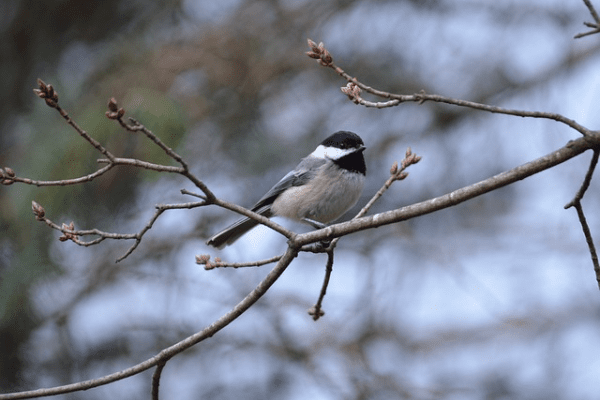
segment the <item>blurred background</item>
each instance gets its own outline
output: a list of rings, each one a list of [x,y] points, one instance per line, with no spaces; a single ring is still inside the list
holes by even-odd
[[[110,96],[181,154],[218,196],[248,207],[331,132],[347,129],[361,134],[367,146],[368,183],[359,205],[364,204],[386,180],[392,161],[401,160],[408,145],[423,159],[404,181],[395,184],[371,212],[376,213],[440,195],[514,167],[557,149],[579,134],[556,122],[504,116],[430,103],[377,110],[355,106],[338,90],[346,82],[305,55],[307,38],[324,42],[337,64],[369,86],[406,95],[421,90],[505,107],[561,113],[592,129],[598,126],[600,36],[572,39],[592,17],[581,0],[448,1],[187,0],[149,1],[1,0],[0,7],[0,166],[11,166],[18,175],[46,181],[71,178],[94,172],[99,155],[31,92],[38,77],[57,87],[61,104],[80,125],[116,155],[172,164],[162,151],[140,135],[128,133],[103,115]],[[332,279],[324,303],[325,317],[315,323],[307,314],[320,291],[326,256],[301,254],[261,301],[220,333],[170,361],[162,374],[161,393],[165,399],[595,399],[600,389],[600,295],[587,248],[574,209],[564,210],[585,175],[591,154],[587,153],[560,166],[458,206],[403,223],[345,237],[338,245]],[[33,219],[31,199],[44,206],[48,217],[58,223],[74,221],[76,228],[137,233],[153,213],[155,204],[193,200],[178,193],[193,186],[179,177],[122,167],[86,185],[40,188],[17,184],[0,188],[0,393],[59,385],[98,377],[138,363],[208,325],[239,302],[268,272],[269,268],[205,271],[194,262],[194,255],[208,253],[232,262],[266,258],[284,251],[285,240],[262,226],[222,252],[205,247],[203,240],[237,218],[232,212],[211,208],[169,212],[159,219],[135,253],[117,265],[115,261],[131,243],[106,241],[90,249],[57,241],[59,235]],[[107,386],[57,398],[66,399],[148,399],[151,371]],[[593,234],[600,238],[599,187],[596,178],[583,202]],[[308,228],[281,221],[299,232]]]

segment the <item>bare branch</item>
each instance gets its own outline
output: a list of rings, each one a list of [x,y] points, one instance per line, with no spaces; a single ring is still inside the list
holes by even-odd
[[[589,249],[594,268],[596,279],[600,290],[600,266],[597,253],[595,247],[593,239],[582,208],[581,202],[575,202],[574,206],[577,212],[580,223]]]
[[[191,209],[207,205],[206,201],[175,204],[162,204],[156,205],[156,211],[143,228],[138,233],[117,233],[105,232],[98,229],[84,230],[75,230],[73,221],[70,225],[63,224],[60,226],[46,217],[44,208],[34,201],[32,203],[32,209],[37,220],[44,222],[51,228],[59,231],[64,234],[58,239],[62,241],[70,240],[79,245],[86,247],[100,243],[106,239],[121,240],[135,240],[135,243],[128,249],[126,253],[117,259],[116,262],[120,262],[131,254],[137,248],[146,232],[151,229],[153,225],[162,213],[168,210],[179,209]],[[99,238],[89,241],[81,241],[78,236],[99,236]]]
[[[600,16],[599,16],[590,0],[583,0],[584,3],[588,8],[596,24],[600,24]]]
[[[16,176],[12,178],[12,182],[25,183],[23,184],[34,185],[39,187],[46,186],[60,186],[75,185],[88,182],[102,175],[107,172],[115,166],[111,162],[110,164],[88,175],[77,178],[54,181],[44,181],[34,180],[27,178],[16,177]]]
[[[185,168],[151,163],[137,159],[125,158],[114,158],[113,160],[101,159],[96,160],[99,163],[106,163],[113,164],[113,166],[119,165],[126,166],[131,166],[151,170],[159,172],[163,172],[183,174],[185,172]]]
[[[179,169],[175,169],[167,172],[175,172],[184,176],[194,183],[206,196],[206,198],[212,201],[215,197],[214,195],[202,181],[189,172],[189,167],[182,157],[164,143],[151,131],[132,117],[128,118],[131,124],[128,124],[122,120],[125,113],[124,109],[118,107],[117,100],[114,98],[110,98],[108,105],[109,111],[105,112],[109,119],[117,120],[122,127],[131,132],[136,132],[141,131],[148,138],[158,146],[165,151],[166,154],[180,164],[183,168]],[[159,171],[163,171],[155,168],[149,168]]]
[[[109,111],[106,112],[106,116],[110,119],[117,120],[122,127],[131,132],[142,132],[152,141],[158,146],[165,151],[166,154],[182,165],[185,170],[189,169],[182,157],[175,152],[163,142],[151,131],[139,122],[133,118],[129,117],[130,124],[128,124],[122,120],[125,113],[124,107],[118,108],[117,100],[114,98],[110,98],[108,105]]]
[[[572,158],[597,145],[590,139],[584,137],[567,143],[567,145],[547,155],[474,184],[456,190],[451,193],[398,209],[356,219],[350,221],[332,225],[325,228],[297,235],[289,240],[294,245],[300,247],[306,244],[338,237],[360,231],[403,221],[453,206],[523,179],[560,164]]]
[[[69,125],[73,127],[77,132],[81,136],[91,144],[96,149],[110,160],[111,160],[115,157],[97,141],[89,135],[70,118],[67,112],[58,105],[58,95],[51,84],[46,85],[41,79],[38,79],[38,83],[39,89],[34,89],[34,93],[39,97],[45,100],[48,106],[56,109]]]
[[[127,369],[98,378],[67,385],[22,392],[4,394],[0,394],[0,400],[24,399],[62,394],[85,390],[100,386],[130,377],[165,362],[174,356],[209,338],[234,321],[262,297],[281,275],[297,255],[298,250],[293,247],[289,247],[276,265],[256,288],[251,292],[231,310],[209,326],[179,342],[163,350],[155,356]]]
[[[574,38],[576,39],[595,34],[600,32],[600,18],[593,5],[590,0],[582,0],[587,7],[591,15],[595,22],[594,23],[584,22],[584,25],[593,29],[590,31],[586,32],[575,35]]]
[[[407,95],[395,94],[375,89],[362,83],[356,78],[349,75],[341,68],[334,63],[330,53],[324,47],[323,42],[316,46],[313,41],[309,39],[309,44],[311,51],[307,53],[309,57],[318,59],[320,65],[331,68],[339,75],[349,82],[348,86],[342,88],[342,92],[350,97],[353,102],[368,107],[373,107],[382,108],[396,106],[406,102],[416,102],[421,104],[427,101],[431,101],[443,103],[485,111],[493,113],[533,118],[538,118],[554,120],[562,123],[576,130],[585,136],[593,136],[594,132],[572,120],[559,114],[535,111],[529,111],[509,109],[463,100],[422,92],[417,94]],[[390,99],[390,101],[378,103],[366,101],[360,97],[360,92],[356,87],[366,92],[381,98]],[[323,61],[324,57],[328,62]]]
[[[196,255],[196,263],[200,265],[204,265],[204,270],[211,270],[217,268],[234,268],[257,267],[262,266],[268,264],[279,261],[281,259],[282,255],[275,256],[264,260],[255,261],[251,262],[239,263],[229,263],[223,262],[220,258],[216,257],[212,263],[210,260],[210,255],[205,254],[201,255]]]
[[[152,388],[151,392],[152,400],[158,400],[159,398],[159,392],[160,380],[162,372],[165,366],[168,359],[167,359],[160,361],[157,365],[154,373],[152,377]]]
[[[588,245],[594,268],[596,279],[600,289],[600,265],[592,236],[582,206],[581,201],[590,184],[594,172],[597,165],[600,153],[600,150],[595,149],[588,170],[580,188],[573,199],[563,207],[566,209],[573,207],[576,209],[581,226]]]
[[[575,205],[575,203],[580,202],[589,187],[594,172],[597,165],[600,153],[600,150],[594,148],[593,156],[590,162],[590,165],[580,188],[573,199],[563,207],[567,209]]]
[[[405,157],[401,163],[400,168],[396,162],[393,164],[390,170],[390,177],[368,203],[360,211],[355,218],[359,218],[365,215],[373,205],[391,186],[394,182],[405,179],[408,175],[408,173],[404,171],[411,165],[417,164],[422,158],[413,153],[410,147],[406,151]]]
[[[325,296],[330,279],[331,274],[333,270],[334,253],[333,248],[327,252],[328,257],[326,265],[326,270],[323,283],[317,303],[312,307],[308,310],[308,314],[312,316],[313,320],[316,321],[321,317],[325,315],[325,313],[322,309],[322,303]]]

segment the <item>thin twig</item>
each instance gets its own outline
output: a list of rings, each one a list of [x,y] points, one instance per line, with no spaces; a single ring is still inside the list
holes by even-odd
[[[39,88],[34,90],[34,93],[39,97],[45,100],[46,104],[50,107],[56,109],[66,122],[76,130],[78,134],[91,144],[96,149],[110,160],[111,160],[115,157],[97,141],[89,135],[69,116],[67,112],[58,105],[58,94],[54,89],[51,84],[47,84],[40,79],[37,80]]]
[[[45,223],[53,229],[60,231],[63,235],[59,239],[70,240],[79,245],[85,247],[97,244],[106,239],[121,240],[135,240],[134,244],[121,256],[115,262],[119,262],[127,257],[137,248],[146,232],[150,230],[162,213],[168,210],[181,209],[190,209],[200,207],[207,205],[206,201],[171,204],[162,204],[156,205],[156,211],[143,228],[138,233],[117,233],[105,232],[98,229],[84,230],[76,230],[72,221],[70,225],[64,224],[60,226],[49,219],[45,215],[45,209],[33,200],[32,205],[32,209],[37,220]],[[99,236],[99,238],[89,241],[82,241],[79,236]]]
[[[161,375],[164,368],[168,360],[169,359],[164,359],[166,360],[161,360],[156,366],[156,368],[152,376],[151,396],[152,400],[159,400],[159,390]]]
[[[153,163],[137,159],[125,158],[114,158],[113,160],[101,159],[96,160],[99,163],[110,163],[116,165],[127,166],[131,166],[145,169],[152,170],[159,172],[163,172],[183,174],[186,170],[182,167],[170,166],[158,164]]]
[[[405,179],[409,175],[405,171],[410,165],[417,164],[422,158],[413,153],[410,147],[406,150],[405,157],[399,166],[396,161],[392,166],[390,170],[390,176],[378,191],[353,219],[359,218],[365,215],[379,198],[390,188],[393,182]],[[316,242],[317,246],[303,245],[300,251],[309,251],[317,253],[322,252],[326,252],[328,257],[324,279],[318,301],[308,312],[315,321],[324,315],[322,308],[322,302],[326,293],[333,267],[334,250],[340,238],[339,236],[330,242],[329,245],[319,246],[317,245],[322,242]]]
[[[15,177],[11,179],[15,182],[38,186],[38,187],[47,186],[61,186],[74,185],[83,183],[91,181],[107,172],[115,166],[112,163],[88,175],[77,178],[61,180],[57,181],[44,181],[34,180],[27,178]]]
[[[404,171],[410,166],[416,164],[421,160],[421,157],[413,153],[410,147],[406,150],[405,156],[399,167],[397,163],[393,164],[390,171],[390,176],[379,190],[361,210],[354,218],[359,218],[367,214],[367,213],[377,200],[382,197],[385,192],[389,189],[394,182],[405,179],[409,174]]]
[[[595,247],[591,233],[585,217],[581,203],[577,202],[574,206],[577,211],[578,217],[585,237],[587,242],[593,264],[596,278],[600,290],[600,265]]]
[[[130,125],[125,124],[128,130],[133,131],[139,131],[143,132],[146,136],[158,146],[165,151],[165,153],[179,163],[187,170],[189,170],[188,164],[184,161],[182,157],[160,140],[156,135],[135,119],[130,117],[129,120],[132,124]]]
[[[573,120],[556,113],[510,109],[458,99],[422,92],[410,95],[395,94],[375,89],[362,83],[356,78],[351,76],[333,62],[333,58],[322,43],[317,44],[308,38],[308,43],[311,50],[307,54],[309,57],[317,59],[320,65],[333,69],[339,75],[347,81],[348,85],[342,88],[342,92],[347,95],[354,102],[363,106],[380,108],[397,106],[405,102],[416,102],[420,104],[426,101],[431,101],[443,103],[495,113],[524,117],[550,119],[564,124],[576,130],[585,136],[592,136],[593,132]],[[375,96],[392,100],[386,102],[378,103],[365,101],[360,96],[360,91],[356,89],[363,90]]]
[[[567,209],[575,205],[575,203],[580,202],[588,188],[591,182],[592,177],[598,162],[600,153],[600,150],[594,149],[593,155],[588,170],[584,179],[579,189],[573,199],[563,207]]]
[[[596,24],[600,25],[600,16],[599,16],[590,0],[583,0],[584,3],[588,8]]]
[[[143,228],[139,232],[135,234],[135,241],[133,245],[121,256],[117,258],[116,262],[120,262],[129,256],[137,248],[146,232],[150,230],[155,222],[162,214],[164,212],[168,210],[181,209],[190,209],[205,206],[207,203],[204,201],[200,202],[196,202],[175,204],[162,204],[156,205],[156,210],[154,214]]]
[[[210,255],[200,255],[196,257],[196,263],[204,266],[204,270],[210,270],[218,268],[235,268],[257,267],[276,262],[281,259],[282,255],[275,256],[267,259],[242,263],[229,263],[223,262],[217,257],[214,261],[210,261]]]
[[[123,119],[125,112],[123,108],[119,108],[115,98],[111,98],[108,103],[109,111],[106,112],[107,117],[110,119],[116,120],[122,127],[131,132],[136,132],[141,131],[148,138],[164,151],[170,157],[180,164],[183,168],[179,169],[175,169],[166,172],[177,172],[189,179],[197,187],[205,194],[207,200],[211,202],[216,198],[207,185],[189,171],[189,167],[182,157],[171,148],[164,143],[160,138],[142,124],[133,118],[129,118],[131,124],[127,124]],[[151,169],[155,168],[147,168]]]
[[[600,18],[593,5],[590,0],[582,0],[587,7],[591,15],[595,22],[594,23],[584,22],[584,25],[592,29],[592,30],[575,35],[574,38],[576,39],[580,38],[599,33],[600,31]]]
[[[600,265],[597,254],[593,238],[586,219],[581,202],[589,186],[599,159],[600,151],[599,149],[595,149],[586,175],[579,189],[573,199],[563,207],[567,209],[571,207],[575,207],[590,253],[598,286],[600,287]]]
[[[328,286],[333,269],[334,255],[334,251],[332,247],[327,253],[328,257],[326,265],[326,270],[323,283],[321,289],[319,297],[315,305],[309,309],[308,314],[312,316],[313,320],[316,321],[321,317],[325,315],[325,313],[322,309],[322,303],[326,294]]]
[[[297,255],[298,249],[290,246],[276,265],[256,288],[251,292],[231,310],[209,326],[179,342],[163,350],[151,358],[124,370],[98,378],[61,386],[14,393],[0,394],[0,400],[24,399],[62,394],[85,390],[104,385],[136,375],[165,361],[195,345],[211,337],[235,320],[260,299],[282,274]]]

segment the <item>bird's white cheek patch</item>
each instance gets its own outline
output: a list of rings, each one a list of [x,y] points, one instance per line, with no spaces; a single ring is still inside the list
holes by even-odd
[[[326,147],[320,144],[316,149],[311,155],[315,157],[322,158],[328,158],[334,160],[339,159],[355,151],[357,149],[341,149],[333,147]]]

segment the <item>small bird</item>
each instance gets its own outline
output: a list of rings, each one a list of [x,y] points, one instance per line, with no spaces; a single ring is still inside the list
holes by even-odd
[[[322,141],[318,147],[277,183],[254,205],[251,210],[266,217],[281,216],[307,223],[316,228],[323,228],[328,223],[338,218],[356,204],[362,192],[366,174],[366,167],[363,152],[365,148],[363,141],[357,134],[347,131],[338,131]],[[245,217],[208,239],[207,244],[219,248],[230,245],[258,224],[255,220]]]

